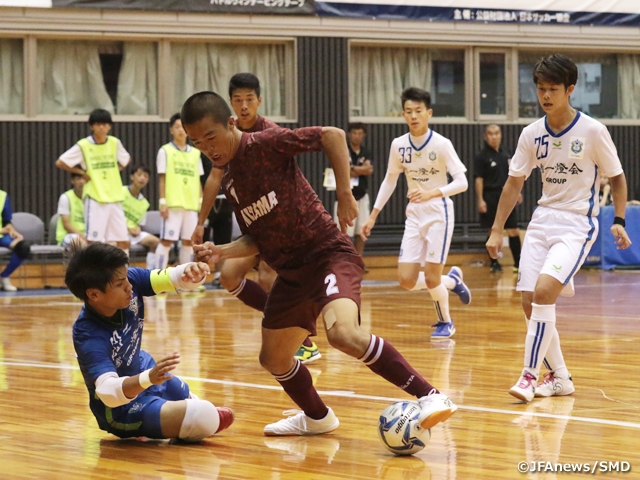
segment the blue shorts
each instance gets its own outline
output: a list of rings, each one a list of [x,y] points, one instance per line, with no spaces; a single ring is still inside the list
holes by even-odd
[[[0,247],[2,247],[9,248],[10,244],[15,240],[9,235],[2,235],[4,236],[0,237]]]
[[[96,415],[101,428],[121,438],[137,437],[142,436],[157,439],[165,438],[162,433],[160,418],[160,410],[166,401],[176,401],[183,400],[189,397],[189,386],[177,377],[174,377],[160,385],[154,385],[144,391],[130,403],[116,408],[104,407],[104,417],[100,418]],[[151,368],[157,363],[147,352],[140,350],[141,371]]]

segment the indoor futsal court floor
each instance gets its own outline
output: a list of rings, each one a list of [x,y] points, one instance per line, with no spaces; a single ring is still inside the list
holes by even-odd
[[[462,267],[473,296],[471,305],[463,307],[455,296],[449,297],[457,331],[452,339],[433,343],[429,337],[436,316],[427,292],[405,292],[397,286],[395,268],[371,270],[363,287],[362,326],[393,343],[428,380],[449,395],[460,408],[450,420],[433,428],[428,448],[411,457],[394,457],[383,448],[376,431],[378,416],[385,406],[407,395],[370,372],[366,366],[331,348],[322,329],[316,339],[323,357],[308,365],[317,388],[342,422],[336,432],[316,437],[264,437],[262,427],[281,418],[283,410],[295,408],[276,382],[258,363],[261,316],[223,290],[209,290],[200,294],[171,295],[146,300],[147,315],[142,347],[157,358],[178,349],[183,359],[176,373],[201,397],[233,409],[237,418],[231,428],[197,445],[154,441],[120,440],[100,430],[88,408],[88,395],[77,367],[70,331],[81,305],[65,289],[0,295],[0,478],[5,479],[295,479],[522,479],[583,478],[584,473],[571,473],[557,469],[587,469],[599,478],[640,478],[640,384],[638,380],[640,331],[639,315],[640,275],[636,272],[581,271],[576,278],[576,297],[558,301],[558,327],[565,356],[577,389],[571,396],[535,400],[526,406],[506,393],[520,375],[526,330],[513,273],[489,274],[486,267]],[[519,469],[543,470],[527,474],[519,473]]]

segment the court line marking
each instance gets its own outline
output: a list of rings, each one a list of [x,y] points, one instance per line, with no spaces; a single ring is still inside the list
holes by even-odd
[[[458,405],[458,409],[472,411],[488,413],[494,413],[506,415],[539,417],[544,418],[558,419],[614,426],[638,429],[640,429],[640,423],[565,415],[557,415],[537,412],[515,411],[503,409],[462,405]],[[266,385],[243,382],[195,377],[185,376],[180,375],[179,378],[183,380],[239,387],[243,387],[277,391],[284,391],[281,387],[273,385]],[[395,402],[407,399],[391,397],[358,394],[348,391],[317,390],[319,394],[326,396],[350,398],[366,400],[376,400],[388,402]],[[10,362],[2,361],[0,365],[16,367],[79,370],[79,368],[71,365],[36,363],[16,362]]]

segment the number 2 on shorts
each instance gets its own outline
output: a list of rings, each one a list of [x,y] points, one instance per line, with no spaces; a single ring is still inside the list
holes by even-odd
[[[325,277],[324,283],[327,284],[326,295],[328,296],[339,293],[339,289],[337,286],[337,282],[335,274],[330,274]]]

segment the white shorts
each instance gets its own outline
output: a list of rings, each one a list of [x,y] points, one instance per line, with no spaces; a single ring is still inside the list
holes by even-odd
[[[522,249],[516,291],[522,291],[533,292],[540,274],[548,274],[566,286],[561,295],[571,297],[574,293],[572,279],[584,262],[597,236],[599,227],[597,218],[556,209],[539,206],[535,210],[526,232]]]
[[[165,240],[176,241],[180,239],[187,240],[191,240],[191,237],[197,225],[198,217],[198,212],[182,209],[184,208],[169,208],[169,214],[167,220],[163,219],[161,224],[160,239]]]
[[[86,236],[87,240],[93,242],[101,241],[108,242],[129,242],[129,236],[124,213],[122,203],[102,203],[98,202],[93,199],[86,197],[84,205]]]
[[[454,227],[454,210],[452,201],[447,197],[434,199],[427,202],[411,203],[407,204],[405,227],[398,263],[418,263],[424,266],[425,262],[440,264],[445,264],[450,246]]]
[[[369,194],[364,194],[366,195],[357,201],[358,205],[359,213],[357,217],[354,221],[354,225],[350,227],[347,227],[347,233],[350,237],[354,237],[356,235],[360,235],[362,226],[368,220],[370,213],[370,203]],[[339,226],[339,222],[337,214],[337,208],[338,204],[337,200],[334,204],[334,209],[333,214],[334,220]]]
[[[130,241],[131,245],[136,245],[140,243],[143,239],[151,235],[150,233],[143,231],[141,231],[139,235],[134,237],[130,235]]]

